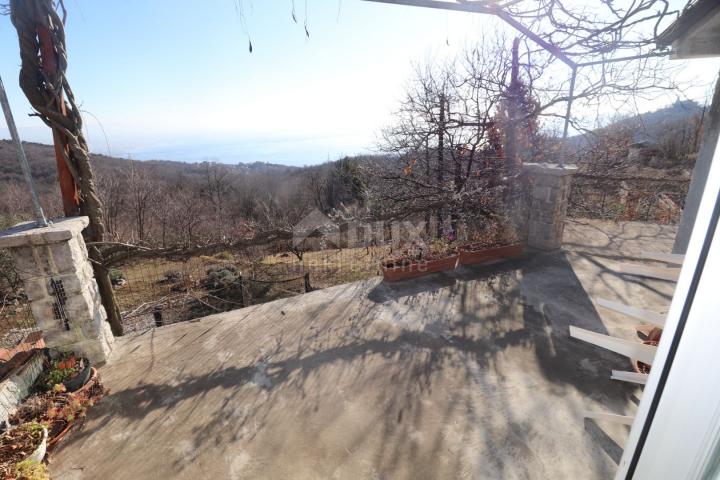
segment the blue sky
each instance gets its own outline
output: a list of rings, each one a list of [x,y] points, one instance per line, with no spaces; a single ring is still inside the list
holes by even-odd
[[[291,0],[244,1],[240,16],[235,0],[66,0],[68,19],[69,80],[82,108],[92,114],[84,117],[92,151],[142,159],[152,158],[191,161],[211,159],[228,163],[257,160],[299,165],[317,163],[344,155],[372,151],[379,129],[388,123],[411,73],[413,63],[453,55],[482,32],[499,28],[496,20],[486,16],[378,4],[356,0],[307,0],[307,21],[310,38],[304,36],[305,1],[296,0],[297,25],[291,19]],[[16,35],[8,17],[0,17],[0,68],[23,140],[51,143],[50,131],[36,119],[27,117],[31,110],[17,84],[19,59]],[[718,61],[697,63],[684,73],[704,84],[688,96],[702,99],[718,68]],[[660,106],[661,100],[644,104],[644,109]],[[248,36],[252,39],[254,53],[248,53]],[[8,138],[4,124],[0,126],[0,137]],[[107,144],[97,120],[107,132]]]

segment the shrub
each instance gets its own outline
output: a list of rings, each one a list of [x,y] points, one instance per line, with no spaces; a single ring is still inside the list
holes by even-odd
[[[231,253],[227,251],[223,251],[216,254],[213,256],[217,259],[227,261],[233,261],[235,256]]]
[[[16,464],[15,470],[16,475],[19,480],[49,480],[50,478],[48,468],[44,463],[30,460],[25,460]]]
[[[112,268],[109,270],[109,274],[112,285],[121,285],[127,282],[124,273],[118,269]]]

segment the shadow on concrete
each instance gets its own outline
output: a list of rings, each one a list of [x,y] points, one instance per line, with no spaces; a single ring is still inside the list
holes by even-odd
[[[166,429],[167,416],[174,415],[174,422],[194,422],[190,452],[220,451],[237,442],[266,444],[269,430],[298,442],[306,428],[310,445],[325,429],[340,429],[349,420],[343,404],[363,398],[365,423],[347,429],[347,436],[338,438],[349,457],[360,450],[371,459],[373,470],[388,478],[458,478],[468,473],[466,465],[484,464],[479,471],[505,477],[554,478],[555,469],[534,453],[553,412],[553,403],[577,394],[617,409],[625,408],[634,388],[608,379],[610,370],[627,368],[627,360],[569,337],[568,328],[571,324],[606,334],[602,321],[564,254],[541,254],[487,266],[470,267],[409,282],[358,284],[355,300],[328,292],[326,300],[302,308],[310,326],[290,323],[275,312],[268,322],[287,322],[266,335],[244,331],[237,322],[199,324],[176,335],[163,332],[162,340],[149,333],[149,358],[124,360],[122,367],[140,378],[132,386],[111,393],[91,411],[87,428],[69,437],[62,450],[71,450],[92,435],[99,435],[109,422],[120,422],[125,433],[133,438],[155,438]],[[228,365],[209,357],[201,343],[212,335],[216,351],[231,351],[244,335],[255,335],[259,353],[244,365]],[[622,451],[594,424],[584,426],[592,439],[617,463]],[[513,382],[536,382],[538,396],[519,402],[513,395]],[[136,442],[129,442],[104,453],[86,452],[99,458],[138,455]],[[198,453],[171,458],[173,475],[181,472],[197,461]],[[477,460],[457,448],[464,440],[476,442],[476,451],[494,454]],[[604,458],[600,455],[592,456],[598,478],[613,476]],[[169,381],[146,381],[160,365],[175,370]],[[559,426],[570,429],[581,425],[582,403],[569,403],[563,407],[577,413],[577,424]],[[318,420],[309,427],[303,422],[310,417]],[[420,431],[424,442],[411,441]]]
[[[615,463],[617,465],[619,465],[624,450],[596,423],[594,419],[584,418],[584,424],[585,428],[588,433],[595,441],[608,455]]]

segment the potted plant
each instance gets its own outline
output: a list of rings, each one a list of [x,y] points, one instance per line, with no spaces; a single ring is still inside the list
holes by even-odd
[[[28,476],[28,472],[35,474],[46,470],[39,466],[45,456],[47,449],[48,432],[46,426],[40,422],[30,421],[22,424],[10,430],[0,438],[0,478],[49,478],[47,477]]]
[[[464,245],[459,248],[459,263],[462,265],[469,265],[485,263],[497,259],[514,257],[522,255],[524,248],[524,244],[520,243],[514,231],[506,228],[499,227],[488,233],[477,233],[471,236],[470,242]]]
[[[88,409],[93,406],[96,401],[104,395],[104,390],[98,379],[96,371],[93,367],[91,379],[82,387],[74,392],[67,392],[63,383],[58,383],[49,391],[35,393],[23,402],[9,419],[12,424],[22,424],[30,422],[41,422],[48,431],[48,449],[52,449],[78,421],[84,417]]]
[[[45,385],[48,389],[52,389],[59,384],[63,384],[66,391],[71,392],[77,391],[87,383],[92,376],[93,370],[89,361],[85,358],[78,358],[73,354],[66,354],[51,362],[51,366],[47,374]]]
[[[93,380],[76,392],[65,394],[64,386],[61,384],[56,385],[55,394],[52,405],[44,415],[48,423],[50,432],[50,438],[48,446],[52,449],[66,434],[73,426],[77,420],[83,418],[86,414],[88,408],[94,405],[96,395],[89,391],[97,383]]]
[[[414,242],[408,247],[404,249],[399,257],[383,261],[381,265],[384,279],[390,282],[419,277],[431,273],[454,269],[458,261],[458,250],[452,242],[443,240],[436,240],[428,244],[423,244]]]

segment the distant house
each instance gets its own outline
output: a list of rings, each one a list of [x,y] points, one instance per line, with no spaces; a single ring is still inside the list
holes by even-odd
[[[628,150],[628,161],[633,164],[647,166],[659,153],[659,149],[656,142],[648,135],[643,132],[639,132],[633,139],[633,143],[630,144]]]

